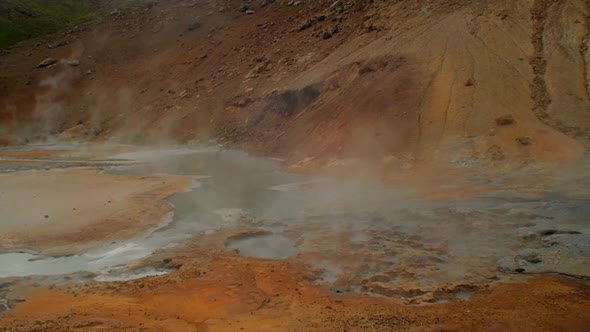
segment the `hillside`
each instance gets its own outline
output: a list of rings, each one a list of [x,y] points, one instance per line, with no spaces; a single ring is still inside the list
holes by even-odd
[[[448,155],[449,148],[461,163],[472,159],[496,162],[517,159],[566,159],[579,155],[588,139],[590,122],[588,83],[588,3],[580,0],[520,2],[506,1],[355,1],[343,2],[307,1],[294,4],[284,1],[248,4],[249,11],[240,11],[240,1],[199,2],[169,1],[160,3],[99,1],[95,20],[78,26],[71,33],[22,42],[2,58],[2,134],[8,142],[39,139],[48,135],[96,140],[112,139],[131,142],[172,140],[183,142],[210,137],[296,161],[315,159],[320,164],[349,157],[428,159]],[[80,66],[70,68],[62,63],[43,69],[33,69],[46,57],[80,61]],[[49,49],[39,44],[64,42],[68,45]]]

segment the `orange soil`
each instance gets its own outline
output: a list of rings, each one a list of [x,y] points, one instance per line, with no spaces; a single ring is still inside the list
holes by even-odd
[[[185,264],[179,273],[168,276],[154,277],[135,281],[72,287],[62,289],[33,291],[28,299],[2,318],[0,322],[7,330],[52,330],[89,329],[165,331],[362,331],[370,330],[381,331],[401,330],[430,331],[505,331],[510,330],[529,331],[552,330],[582,331],[590,327],[590,319],[587,314],[590,303],[590,288],[586,283],[553,277],[540,277],[517,283],[496,284],[480,291],[468,301],[414,306],[407,306],[390,299],[349,294],[339,295],[309,284],[310,274],[305,267],[290,261],[271,261],[243,258],[225,254],[211,257],[208,262],[201,259]]]

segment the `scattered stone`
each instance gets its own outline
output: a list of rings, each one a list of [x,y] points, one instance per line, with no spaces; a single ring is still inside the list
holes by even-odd
[[[88,76],[93,75],[93,71],[89,69],[90,70],[87,70],[85,74]]]
[[[47,215],[45,215],[44,218],[46,218],[46,219],[50,217]]]
[[[111,11],[110,15],[113,16],[118,16],[122,13],[117,9],[113,9],[115,10]]]
[[[493,161],[497,161],[504,160],[505,156],[503,151],[500,146],[493,144],[495,145],[490,146],[486,152],[486,156]]]
[[[471,78],[470,78],[465,82],[465,86],[467,87],[471,87],[475,85],[475,81]]]
[[[256,12],[253,10],[247,10],[245,13],[248,15],[252,15]]]
[[[528,262],[533,264],[537,264],[542,262],[542,260],[538,253],[530,253],[526,255],[522,257],[522,258]]]
[[[293,6],[298,6],[302,4],[302,1],[295,1],[294,3],[293,1]]]
[[[339,6],[342,5],[342,1],[340,0],[333,2],[330,7],[330,8],[334,8]]]
[[[301,31],[302,31],[313,26],[316,22],[317,24],[317,19],[315,18],[311,18],[313,19],[308,19],[302,22],[299,26],[298,30]]]
[[[519,137],[515,140],[520,144],[526,146],[531,145],[532,143],[532,139],[529,137]]]
[[[50,66],[58,62],[58,60],[53,58],[46,58],[46,59],[42,61],[42,62],[38,64],[37,68],[42,68]]]
[[[52,43],[47,45],[48,50],[49,49],[52,49],[57,48],[63,46],[67,44],[66,42],[59,42],[55,43]]]
[[[188,26],[188,30],[191,31],[192,31],[201,27],[201,24],[198,22],[193,22]]]
[[[299,32],[309,28],[313,26],[317,23],[325,20],[327,16],[323,15],[318,15],[314,17],[306,20],[301,23],[298,28]],[[334,34],[339,31],[339,27],[335,25],[332,29],[331,33]]]
[[[80,65],[80,61],[78,60],[67,60],[69,61],[64,61],[64,64],[67,66],[74,67],[78,67]]]
[[[332,33],[328,31],[325,31],[323,34],[323,38],[324,40],[328,39],[332,37]]]
[[[239,9],[240,12],[247,12],[245,11],[249,10],[249,6],[246,4],[242,4]]]
[[[260,3],[260,7],[264,7],[275,2],[275,0],[262,0],[261,5]]]
[[[508,114],[506,115],[504,115],[497,118],[496,119],[495,121],[498,126],[504,126],[513,124],[515,121],[512,115]]]
[[[208,57],[208,55],[206,54],[202,54],[198,57],[201,59],[204,59]]]
[[[156,0],[146,0],[146,4],[148,8],[151,8],[155,7],[158,3],[158,1]]]

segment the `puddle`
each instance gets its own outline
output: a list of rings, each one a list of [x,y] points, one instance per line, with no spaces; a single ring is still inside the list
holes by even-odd
[[[475,293],[476,292],[470,291],[460,291],[456,293],[455,292],[455,297],[460,300],[462,301],[466,301],[470,299]]]
[[[229,239],[226,244],[227,247],[238,251],[239,255],[249,257],[269,259],[284,259],[296,256],[297,252],[293,242],[288,238],[284,236],[275,234],[263,234],[261,235],[253,235],[242,237]]]
[[[357,233],[350,236],[349,239],[352,242],[363,242],[368,241],[372,239],[372,236],[368,234],[364,233]]]
[[[9,304],[8,299],[2,298],[0,298],[0,314],[5,311],[11,310]]]

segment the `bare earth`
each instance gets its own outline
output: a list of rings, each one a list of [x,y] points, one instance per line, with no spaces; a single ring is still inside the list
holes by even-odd
[[[171,211],[171,206],[163,199],[186,187],[188,178],[165,176],[129,176],[111,175],[91,170],[59,170],[57,171],[30,171],[4,174],[0,174],[0,244],[1,250],[31,249],[54,255],[62,255],[79,252],[83,249],[103,242],[124,239],[142,232],[160,224],[164,215]]]
[[[26,301],[7,314],[0,322],[11,331],[125,330],[166,331],[427,331],[586,331],[590,323],[587,313],[590,305],[590,288],[586,283],[565,278],[549,277],[528,278],[518,283],[498,283],[481,290],[468,301],[408,306],[390,298],[372,297],[359,294],[337,294],[310,284],[315,272],[293,260],[266,260],[241,257],[223,252],[221,243],[231,230],[220,234],[197,238],[187,244],[190,254],[175,258],[171,263],[183,266],[174,274],[125,282],[99,283],[32,291]]]
[[[288,172],[315,173],[362,175],[415,190],[419,200],[457,200],[487,192],[498,176],[508,176],[499,185],[509,188],[517,177],[532,194],[542,194],[541,185],[563,176],[568,179],[559,190],[545,192],[560,201],[576,200],[568,218],[543,219],[552,226],[531,233],[541,250],[555,248],[550,239],[587,236],[588,202],[587,164],[560,173],[558,166],[587,156],[590,144],[590,0],[478,1],[450,0],[251,1],[128,1],[98,0],[94,18],[67,31],[22,42],[0,53],[0,146],[22,145],[47,139],[80,142],[169,143],[216,142],[260,155],[277,157]],[[590,288],[587,276],[548,271],[515,274],[511,282],[497,280],[492,272],[485,286],[459,285],[452,289],[436,290],[448,295],[462,287],[475,293],[470,299],[414,303],[363,292],[339,293],[314,283],[321,272],[293,258],[272,260],[243,257],[225,247],[226,240],[245,231],[229,228],[211,235],[194,236],[176,247],[161,250],[130,267],[166,267],[171,273],[132,281],[73,283],[45,286],[34,277],[0,280],[0,331],[433,331],[590,331]],[[0,191],[0,251],[32,250],[51,255],[77,254],[99,245],[132,238],[160,225],[171,207],[165,199],[189,186],[190,177],[160,175],[115,175],[101,172],[101,167],[119,162],[108,157],[130,148],[60,149],[0,151],[0,159]],[[357,253],[334,237],[320,241],[332,243],[354,261]],[[399,273],[384,281],[414,279],[406,264],[398,264]],[[496,227],[495,223],[470,222],[477,236]],[[476,185],[463,180],[472,170],[486,174]],[[543,217],[539,211],[508,211],[531,219]],[[590,258],[574,252],[576,264],[588,269]],[[346,168],[349,160],[361,160],[369,166]],[[436,275],[435,262],[424,261],[424,270]],[[58,60],[53,66],[36,68],[47,57]],[[400,239],[410,248],[420,240]],[[406,282],[404,291],[411,293],[417,288]],[[579,229],[560,229],[568,221]],[[246,2],[253,12],[238,10]],[[558,258],[569,258],[570,252],[561,251]],[[7,293],[16,292],[7,305]],[[481,256],[466,257],[478,263]],[[62,47],[46,48],[59,41]]]

